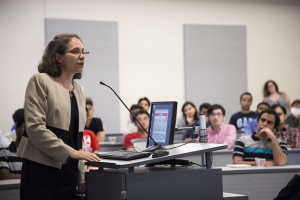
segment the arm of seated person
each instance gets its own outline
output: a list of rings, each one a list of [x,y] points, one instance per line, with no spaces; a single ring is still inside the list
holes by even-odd
[[[233,164],[247,164],[252,166],[256,166],[256,162],[254,161],[244,161],[244,158],[239,156],[234,156],[233,159]]]
[[[8,169],[7,168],[4,168],[0,169],[0,180],[16,179],[20,179],[21,178],[21,174],[10,173]]]
[[[263,132],[267,134],[268,138],[271,140],[272,144],[272,148],[274,161],[275,165],[280,166],[284,166],[287,161],[287,157],[285,152],[287,152],[287,147],[285,142],[280,142],[280,144],[279,144],[277,139],[271,130],[267,128],[263,128],[259,133],[259,134],[263,133]]]
[[[96,136],[99,143],[100,142],[104,142],[105,138],[105,134],[104,130],[102,131],[97,132]]]
[[[125,149],[128,151],[134,151],[134,147],[132,146],[128,147]]]

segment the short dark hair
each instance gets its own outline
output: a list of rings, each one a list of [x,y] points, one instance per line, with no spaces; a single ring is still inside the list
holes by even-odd
[[[143,110],[143,107],[139,105],[135,104],[133,104],[130,108],[131,111],[135,109],[138,109]]]
[[[277,127],[278,127],[280,123],[280,119],[278,115],[275,111],[271,109],[266,109],[268,110],[263,110],[258,116],[258,120],[256,121],[259,121],[261,117],[264,113],[270,114],[275,116],[275,123],[273,129],[277,129]]]
[[[297,105],[300,104],[300,100],[298,99],[294,101],[293,102],[291,106],[294,106],[296,103]]]
[[[185,102],[183,105],[181,110],[185,119],[185,124],[188,125],[188,123],[186,119],[186,114],[184,113],[184,109],[187,105],[191,105],[196,110],[193,117],[194,117],[194,120],[198,120],[199,119],[197,109],[195,105],[191,102],[187,101],[189,102]]]
[[[20,128],[21,127],[23,123],[25,123],[24,115],[21,115],[17,121],[16,128]]]
[[[240,96],[240,100],[242,100],[242,97],[245,95],[249,95],[251,97],[251,101],[253,99],[251,93],[247,92],[245,92]]]
[[[16,110],[12,116],[14,122],[16,123],[19,119],[21,117],[24,115],[24,110],[25,109],[21,108],[17,110]]]
[[[286,108],[283,106],[279,104],[275,104],[273,105],[272,105],[270,109],[274,110],[278,107],[280,107],[285,115],[287,114]]]
[[[269,109],[270,107],[270,105],[269,104],[265,102],[262,102],[257,105],[257,109],[258,109],[260,105],[266,105]]]
[[[199,107],[199,111],[200,113],[203,108],[204,108],[208,109],[211,105],[208,103],[204,103],[200,105]]]
[[[149,113],[145,110],[141,110],[139,111],[138,111],[134,113],[135,117],[136,117],[141,114],[145,114],[149,117],[150,117]],[[133,120],[134,123],[136,121],[134,117]]]
[[[275,88],[277,93],[279,93],[279,89],[277,83],[276,85],[275,81],[271,80],[269,80],[265,83],[263,93],[264,91],[264,97],[266,97],[270,95],[269,91],[268,90],[268,83],[271,82],[274,84]]]
[[[88,116],[89,112],[87,107],[86,106],[85,108]]]
[[[140,102],[144,100],[147,101],[147,102],[150,107],[150,100],[146,97],[142,97],[144,98],[140,98],[138,101],[138,104],[140,104]]]
[[[225,114],[226,111],[225,110],[221,105],[217,104],[214,104],[208,108],[208,115],[212,114],[212,112],[216,109],[221,109],[222,111],[222,113],[225,117],[226,112]]]
[[[91,105],[93,108],[93,101],[89,99],[86,99],[86,105]]]
[[[56,57],[56,53],[58,53],[62,55],[65,54],[69,44],[72,38],[76,38],[80,40],[82,42],[81,38],[76,34],[60,34],[55,36],[53,40],[49,43],[44,52],[42,59],[38,65],[38,69],[39,73],[46,73],[50,76],[54,77],[58,77],[62,74],[62,69],[61,64],[57,62]],[[81,79],[82,75],[81,73],[76,73],[73,77],[73,79]]]

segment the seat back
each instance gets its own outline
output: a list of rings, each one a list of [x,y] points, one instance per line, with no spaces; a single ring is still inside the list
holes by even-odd
[[[141,150],[141,151],[145,149],[147,145],[147,138],[140,138],[136,139],[132,139],[131,142],[134,148],[135,147],[138,149],[136,149],[137,151]]]

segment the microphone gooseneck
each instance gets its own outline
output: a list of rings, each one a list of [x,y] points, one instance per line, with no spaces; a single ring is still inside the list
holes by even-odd
[[[152,151],[149,151],[149,150],[150,147],[145,150],[144,151],[148,150],[148,152],[153,152],[154,151],[160,149],[165,149],[164,147],[156,142],[146,130],[135,116],[126,105],[114,90],[109,86],[102,82],[100,82],[100,84],[105,86],[111,89],[114,93],[119,99],[131,114],[134,118],[139,124],[151,139],[154,143],[154,145],[150,150]]]

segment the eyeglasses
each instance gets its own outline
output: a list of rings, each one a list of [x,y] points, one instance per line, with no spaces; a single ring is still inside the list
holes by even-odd
[[[75,50],[70,50],[72,51],[67,51],[64,53],[70,53],[75,55],[79,55],[78,56],[82,54],[85,55],[89,54],[89,51],[85,51]]]
[[[216,117],[214,116],[220,117],[224,115],[221,113],[210,113],[209,116],[212,117]]]
[[[263,123],[267,122],[271,127],[274,123],[273,121],[266,120],[265,118],[261,118],[260,121]]]
[[[149,121],[149,118],[148,117],[140,118],[137,117],[137,120],[140,121]]]

